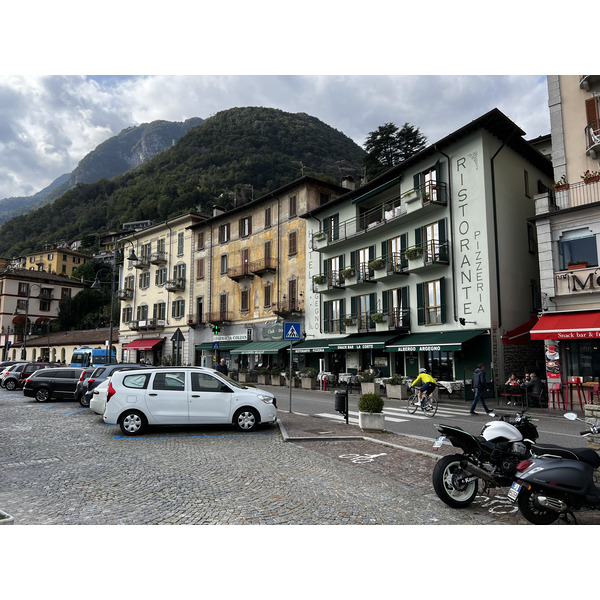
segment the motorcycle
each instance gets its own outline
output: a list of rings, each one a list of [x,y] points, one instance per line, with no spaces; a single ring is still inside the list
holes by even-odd
[[[508,497],[511,502],[516,502],[523,517],[533,524],[551,524],[560,517],[568,524],[570,516],[576,524],[575,510],[600,510],[600,489],[593,483],[594,470],[600,467],[600,455],[590,448],[567,448],[551,445],[535,445],[532,449],[533,457],[521,462],[517,467],[516,479],[509,490]],[[583,419],[578,418],[575,413],[568,413],[564,415],[568,420],[585,422],[589,429],[579,433],[584,436],[600,433],[600,426],[591,424]]]
[[[505,415],[496,420],[485,423],[480,436],[472,435],[461,428],[447,425],[435,425],[442,435],[435,440],[434,449],[439,448],[447,438],[454,446],[461,449],[464,453],[446,456],[438,460],[433,470],[432,479],[434,489],[441,501],[454,508],[463,508],[471,504],[478,493],[479,481],[483,482],[482,493],[487,493],[490,488],[507,487],[514,481],[517,465],[530,455],[532,445],[538,437],[537,429],[526,408],[512,417]]]

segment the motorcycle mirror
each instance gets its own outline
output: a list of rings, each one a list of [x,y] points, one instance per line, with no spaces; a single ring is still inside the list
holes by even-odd
[[[578,418],[576,414],[574,413],[567,413],[563,416],[569,420],[577,420]]]

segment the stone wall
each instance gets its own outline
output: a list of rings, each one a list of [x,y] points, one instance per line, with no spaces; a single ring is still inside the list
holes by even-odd
[[[536,341],[529,345],[519,345],[507,344],[504,348],[504,356],[505,374],[499,374],[502,381],[497,383],[504,384],[512,372],[521,377],[527,372],[535,372],[540,379],[546,379],[545,374],[544,345],[543,341]]]

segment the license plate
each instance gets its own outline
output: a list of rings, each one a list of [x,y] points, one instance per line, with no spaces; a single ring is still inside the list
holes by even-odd
[[[442,446],[446,438],[446,436],[440,436],[438,437],[437,437],[432,448],[436,450]]]
[[[508,498],[511,502],[515,502],[521,489],[521,484],[517,483],[518,482],[513,482],[508,492]]]

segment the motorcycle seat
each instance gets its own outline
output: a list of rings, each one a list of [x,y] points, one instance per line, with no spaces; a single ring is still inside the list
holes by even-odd
[[[546,444],[542,445],[536,444],[532,448],[532,453],[538,456],[543,455],[549,455],[567,459],[576,460],[589,464],[595,469],[600,467],[600,455],[592,449],[586,448],[566,448],[551,444]]]

